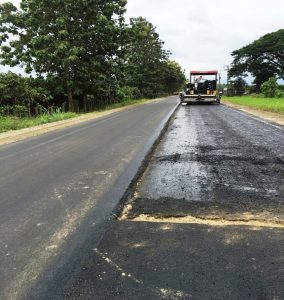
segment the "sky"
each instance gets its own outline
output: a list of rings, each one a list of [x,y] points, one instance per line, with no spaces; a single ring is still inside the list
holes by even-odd
[[[154,25],[162,40],[165,41],[165,48],[172,52],[172,58],[181,64],[188,76],[190,70],[197,70],[218,69],[223,78],[223,83],[226,78],[225,66],[229,65],[232,61],[231,52],[236,50],[250,43],[268,33],[284,28],[284,0],[239,0],[237,1],[227,0],[128,0],[127,15],[133,17],[143,16]]]
[[[179,62],[188,75],[191,70],[198,70],[217,69],[221,73],[224,83],[226,79],[226,73],[223,69],[232,62],[231,52],[248,44],[268,33],[284,28],[284,0],[238,0],[238,1],[226,0],[128,0],[126,18],[143,16],[155,26],[160,37],[165,43],[165,48],[172,52],[171,59]],[[20,0],[12,0],[13,4],[18,4]],[[7,1],[0,0],[0,4]]]

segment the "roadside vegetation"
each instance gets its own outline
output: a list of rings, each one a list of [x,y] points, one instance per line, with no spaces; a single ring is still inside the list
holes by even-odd
[[[0,116],[0,133],[12,130],[16,130],[35,126],[64,120],[77,117],[83,114],[80,113],[70,112],[62,112],[58,109],[54,111],[49,113],[44,113],[37,116],[26,117],[8,116]],[[150,99],[143,99],[133,100],[129,99],[118,103],[108,105],[103,108],[98,109],[90,113],[100,112],[104,111],[123,107],[145,103],[152,100]]]
[[[35,126],[49,123],[63,120],[71,118],[76,117],[78,114],[71,112],[62,113],[56,112],[58,113],[48,114],[43,114],[39,116],[35,117],[23,117],[21,118],[13,116],[5,117],[0,117],[0,133],[5,132],[10,130],[14,130],[31,127]]]
[[[284,46],[284,28],[279,30],[265,35],[248,45],[232,52],[233,61],[229,69],[228,75],[230,80],[234,81],[237,78],[244,78],[250,75],[254,78],[253,84],[255,88],[255,92],[259,92],[261,85],[272,77],[284,80],[284,58],[283,54]]]
[[[284,115],[284,86],[280,84],[284,79],[284,58],[283,54],[284,48],[284,29],[267,34],[248,45],[232,52],[233,62],[228,71],[228,84],[226,87],[226,96],[223,97],[223,101],[256,109],[280,114]],[[252,84],[248,85],[245,80],[250,74],[254,79]]]
[[[170,60],[170,52],[164,48],[164,43],[160,38],[153,24],[141,17],[125,20],[126,0],[85,1],[70,0],[44,1],[31,0],[21,2],[19,9],[9,2],[0,5],[0,63],[11,67],[20,66],[25,69],[26,75],[20,75],[10,72],[0,74],[0,112],[1,124],[8,124],[12,119],[14,124],[22,122],[22,125],[13,125],[15,129],[42,119],[43,123],[58,118],[70,118],[69,112],[76,113],[85,113],[115,107],[127,105],[144,98],[153,98],[179,91],[185,81],[185,76],[181,67],[177,62]]]
[[[260,110],[277,113],[283,115],[284,115],[284,98],[280,99],[271,98],[267,98],[259,96],[254,96],[248,95],[250,96],[244,96],[224,97],[222,98],[223,102],[227,102],[239,105],[242,105],[251,108],[255,109]]]

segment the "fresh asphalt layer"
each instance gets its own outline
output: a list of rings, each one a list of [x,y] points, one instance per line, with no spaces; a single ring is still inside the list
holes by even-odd
[[[1,221],[0,232],[0,269],[0,299],[53,299],[60,291],[80,266],[81,260],[88,251],[98,244],[111,218],[111,214],[138,170],[143,160],[162,130],[178,103],[177,96],[129,109],[111,115],[12,144],[0,147],[0,217]]]
[[[92,247],[81,266],[81,271],[76,274],[65,289],[64,299],[209,299],[258,299],[277,300],[284,299],[284,127],[274,125],[236,110],[220,105],[192,105],[179,107],[166,133],[155,151],[144,173],[133,188],[133,192],[123,209],[120,218],[114,221],[99,244]]]

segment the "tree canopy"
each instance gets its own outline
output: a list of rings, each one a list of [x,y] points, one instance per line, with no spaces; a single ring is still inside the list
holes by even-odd
[[[125,11],[126,0],[42,0],[22,0],[19,10],[10,3],[4,3],[0,8],[1,42],[9,42],[2,46],[1,58],[3,63],[12,66],[23,64],[27,73],[35,72],[39,75],[56,76],[62,83],[63,89],[69,100],[70,110],[73,110],[73,95],[80,94],[88,81],[96,86],[99,95],[100,85],[107,77],[112,77],[113,60],[118,55],[120,44],[120,33],[123,21],[123,15]],[[11,35],[15,36],[12,40],[8,40]]]
[[[178,92],[183,86],[186,81],[186,78],[184,72],[181,67],[177,62],[169,60],[170,61],[167,61],[165,66],[164,69],[164,78],[165,90],[169,93]]]
[[[255,84],[260,87],[261,84],[266,81],[271,77],[276,77],[284,79],[284,28],[275,32],[267,34],[250,44],[240,49],[233,51],[232,54],[233,58],[234,58],[232,66],[229,72],[229,77],[237,77],[246,75],[246,73],[251,73],[255,78]]]
[[[141,17],[130,19],[130,24],[126,29],[126,35],[124,48],[124,73],[125,85],[138,88],[142,95],[149,97],[154,97],[162,93],[171,93],[178,90],[185,81],[184,73],[179,64],[169,60],[170,52],[164,49],[164,44],[152,23]]]
[[[18,10],[13,4],[8,2],[0,5],[0,63],[11,66],[23,66],[27,73],[35,75],[39,79],[31,82],[40,88],[47,89],[53,97],[53,102],[65,107],[66,100],[70,111],[87,111],[121,101],[130,97],[154,97],[177,90],[183,83],[185,78],[181,67],[176,63],[169,60],[170,52],[164,49],[164,43],[160,38],[153,24],[141,17],[130,19],[130,24],[126,24],[124,18],[126,0],[22,0]],[[0,79],[4,85],[8,82],[3,75]],[[15,76],[21,83],[23,78]],[[35,101],[28,101],[29,105]]]
[[[138,88],[143,95],[150,96],[154,96],[160,92],[161,88],[161,80],[162,82],[161,74],[164,62],[168,59],[169,53],[163,49],[164,42],[160,40],[159,36],[152,24],[140,16],[139,18],[131,18],[129,27],[127,28],[126,41],[124,47],[125,57],[124,55],[125,79],[126,85]]]

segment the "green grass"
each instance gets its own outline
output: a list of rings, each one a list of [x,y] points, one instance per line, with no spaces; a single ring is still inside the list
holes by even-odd
[[[36,117],[28,118],[6,117],[0,117],[0,133],[5,132],[10,130],[14,130],[31,127],[39,125],[58,121],[72,118],[81,115],[76,113],[67,112],[63,113],[46,114]],[[113,104],[106,107],[96,111],[104,111],[131,105],[136,104],[144,103],[150,100],[148,99],[141,99],[137,100],[127,100],[120,103]],[[97,112],[95,111],[90,113]]]
[[[14,130],[31,127],[43,124],[54,122],[71,118],[75,117],[79,114],[68,112],[67,113],[63,113],[45,114],[37,117],[29,118],[6,117],[0,117],[0,133],[5,131]]]
[[[244,106],[255,109],[265,111],[272,112],[284,115],[284,98],[276,99],[278,98],[266,98],[258,96],[243,96],[225,97],[226,96],[222,97],[222,101],[226,103],[226,102]]]

